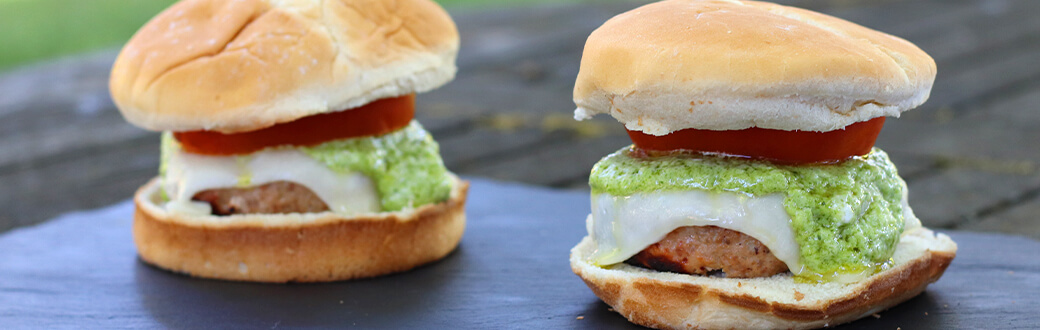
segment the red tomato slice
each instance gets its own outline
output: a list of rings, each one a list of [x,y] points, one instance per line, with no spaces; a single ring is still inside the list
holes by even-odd
[[[757,128],[723,131],[684,129],[662,136],[654,136],[642,132],[629,130],[629,136],[638,148],[651,151],[668,151],[681,150],[716,153],[760,159],[789,164],[830,163],[841,161],[852,157],[869,153],[884,124],[885,117],[880,117],[850,125],[841,130],[822,132],[800,131],[788,131]]]
[[[392,132],[407,126],[414,116],[414,94],[399,97],[379,100],[357,108],[338,112],[313,115],[259,130],[240,133],[227,134],[210,131],[174,132],[174,135],[186,152],[208,155],[231,155],[252,153],[269,147],[286,145],[299,146],[311,146],[338,139],[380,135]]]

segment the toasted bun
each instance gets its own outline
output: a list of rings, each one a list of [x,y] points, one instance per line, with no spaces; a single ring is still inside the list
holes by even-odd
[[[343,0],[321,1],[227,0],[184,0],[173,5],[141,28],[120,53],[112,69],[110,89],[115,102],[130,123],[149,129],[177,131],[210,130],[229,133],[256,130],[311,115],[354,108],[375,100],[431,90],[451,80],[456,72],[455,61],[459,40],[457,29],[445,11],[431,0]]]
[[[631,129],[654,135],[663,135],[680,129],[733,130],[754,127],[783,130],[830,131],[858,122],[882,116],[896,116],[923,103],[928,98],[936,72],[935,63],[928,55],[910,42],[833,17],[801,9],[756,1],[669,0],[647,5],[614,17],[592,33],[586,43],[574,92],[576,120],[586,119],[596,114],[608,113]]]
[[[139,254],[144,261],[161,268],[198,277],[230,280],[264,282],[322,282],[378,276],[408,270],[443,258],[457,246],[463,234],[465,223],[464,206],[468,188],[467,182],[456,179],[450,199],[442,203],[423,206],[414,210],[358,216],[346,218],[330,212],[310,214],[235,215],[227,217],[205,216],[182,216],[168,213],[157,204],[159,184],[157,179],[139,189],[135,197],[136,210],[133,231]]]
[[[788,328],[793,329],[816,328],[849,322],[886,309],[921,293],[927,285],[939,279],[956,254],[957,246],[948,236],[922,228],[904,235],[893,257],[895,266],[855,284],[824,283],[820,284],[796,283],[790,274],[763,278],[741,279],[706,277],[654,271],[622,264],[601,269],[585,261],[594,248],[588,236],[572,250],[570,261],[574,272],[583,279],[596,295],[633,323],[655,328],[742,329]]]

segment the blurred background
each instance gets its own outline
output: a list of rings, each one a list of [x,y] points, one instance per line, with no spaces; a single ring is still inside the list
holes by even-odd
[[[0,0],[0,31],[7,31],[0,36],[3,50],[0,54],[0,70],[59,56],[75,54],[120,45],[153,16],[175,2],[175,0]],[[558,1],[542,0],[443,0],[438,2],[447,7],[465,9],[496,7],[511,7]]]
[[[877,144],[890,153],[911,188],[911,204],[925,224],[941,228],[1012,233],[1040,238],[1040,175],[1040,16],[1040,0],[791,0],[779,2],[820,11],[906,38],[930,53],[939,65],[939,74],[930,102],[896,120],[890,119]],[[157,174],[159,135],[126,124],[112,103],[107,92],[108,71],[120,46],[150,17],[175,1],[165,0],[0,0],[0,81],[0,232],[38,223],[63,213],[99,207],[129,199],[136,188]],[[562,189],[587,190],[587,174],[595,160],[630,143],[621,125],[607,116],[580,123],[571,120],[571,93],[585,37],[607,19],[647,1],[442,0],[458,24],[462,38],[458,77],[453,83],[419,97],[418,117],[440,143],[447,166],[460,174]]]

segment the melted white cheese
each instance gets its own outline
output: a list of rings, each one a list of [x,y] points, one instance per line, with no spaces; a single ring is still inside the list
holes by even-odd
[[[592,199],[592,212],[587,220],[587,229],[597,248],[588,261],[598,265],[609,265],[625,261],[647,247],[659,241],[675,229],[686,226],[716,226],[740,232],[758,240],[764,245],[796,275],[804,271],[800,255],[800,246],[797,242],[790,224],[790,217],[783,206],[784,196],[780,194],[773,194],[760,197],[752,197],[736,193],[717,193],[701,190],[642,193],[620,197],[607,194],[593,194]],[[905,193],[902,202],[906,224],[904,233],[921,226],[909,206]]]
[[[169,212],[202,215],[211,213],[211,207],[206,203],[190,201],[192,197],[200,191],[219,188],[244,188],[257,186],[277,181],[289,181],[303,185],[319,196],[333,212],[346,215],[381,212],[381,205],[375,187],[371,179],[359,173],[336,173],[324,164],[297,150],[288,148],[261,151],[247,156],[210,156],[187,153],[179,148],[171,152],[161,185],[170,200],[165,207]]]

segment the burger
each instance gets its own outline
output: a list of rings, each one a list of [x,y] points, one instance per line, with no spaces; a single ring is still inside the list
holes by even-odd
[[[808,328],[832,326],[876,313],[920,294],[928,284],[937,281],[956,254],[956,245],[949,237],[923,228],[907,203],[907,188],[885,151],[873,146],[887,116],[895,117],[927,100],[936,72],[935,63],[926,53],[907,41],[833,17],[801,9],[754,1],[669,0],[647,5],[612,18],[588,37],[574,91],[577,120],[607,113],[625,125],[633,143],[595,163],[590,176],[592,212],[586,220],[588,235],[570,252],[571,269],[606,303],[633,323],[658,328]]]
[[[157,267],[205,278],[265,282],[316,282],[363,278],[403,271],[443,258],[458,245],[465,227],[464,207],[468,186],[445,168],[436,141],[414,118],[416,94],[442,86],[454,77],[459,38],[453,20],[431,0],[338,0],[334,1],[186,0],[174,4],[141,28],[120,53],[112,69],[110,87],[114,101],[128,122],[150,130],[162,131],[160,175],[139,189],[135,195],[134,240],[142,260]]]

